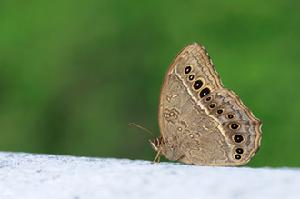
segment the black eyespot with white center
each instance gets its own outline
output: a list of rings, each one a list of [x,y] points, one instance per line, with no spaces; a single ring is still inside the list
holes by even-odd
[[[194,89],[197,90],[201,88],[203,84],[204,83],[200,80],[196,80],[194,83]]]
[[[186,74],[190,73],[192,69],[191,66],[190,67],[189,65],[185,67],[185,74]]]
[[[230,114],[229,114],[226,116],[230,119],[233,119],[234,117],[234,115]]]
[[[241,160],[241,155],[235,155],[235,159],[239,160],[240,158]]]
[[[221,109],[217,110],[217,114],[219,114],[219,115],[223,113],[223,111],[224,110]]]
[[[235,129],[234,130],[239,128],[239,125],[235,123],[233,123],[230,125],[231,129]]]
[[[241,148],[238,148],[235,150],[237,154],[243,154],[244,152],[245,151]]]
[[[202,98],[210,93],[210,89],[206,87],[206,89],[205,87],[202,91],[201,89],[200,96]]]
[[[188,79],[191,81],[193,80],[195,76],[193,75],[189,75]]]
[[[242,135],[236,134],[238,135],[234,135],[234,141],[237,143],[241,143],[244,139]]]

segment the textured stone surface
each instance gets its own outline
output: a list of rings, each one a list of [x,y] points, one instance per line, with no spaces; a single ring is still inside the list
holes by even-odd
[[[124,159],[76,157],[70,156],[38,155],[19,153],[0,153],[0,199],[9,199],[13,198],[28,199],[90,199],[131,198],[142,199],[153,198],[157,199],[164,198],[180,199],[184,198],[188,199],[215,198],[221,199],[232,198],[245,198],[249,199],[266,198],[300,198],[300,169],[278,168],[279,169],[263,168],[231,167],[204,167],[169,163],[153,164],[147,161],[128,160]]]

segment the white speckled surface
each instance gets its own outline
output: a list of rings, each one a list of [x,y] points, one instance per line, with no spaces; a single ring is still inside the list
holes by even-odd
[[[36,155],[20,153],[3,153],[0,153],[0,199],[109,199],[113,198],[132,199],[158,199],[162,198],[179,199],[206,199],[215,198],[222,199],[243,198],[247,199],[268,198],[281,198],[287,199],[291,198],[300,199],[300,169],[278,168],[279,169],[261,168],[233,167],[205,167],[175,164],[171,163],[152,164],[152,162],[121,159],[94,158],[66,156],[42,155]]]

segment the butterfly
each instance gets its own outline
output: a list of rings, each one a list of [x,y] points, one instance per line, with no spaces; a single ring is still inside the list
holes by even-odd
[[[161,90],[158,112],[158,118],[161,135],[149,142],[157,153],[155,158],[155,162],[160,162],[160,155],[164,155],[167,159],[188,164],[220,166],[228,166],[243,165],[249,162],[255,154],[260,146],[262,133],[261,129],[262,123],[253,114],[250,109],[246,107],[238,96],[232,91],[224,87],[212,61],[204,47],[195,43],[185,47],[176,57],[166,72]]]

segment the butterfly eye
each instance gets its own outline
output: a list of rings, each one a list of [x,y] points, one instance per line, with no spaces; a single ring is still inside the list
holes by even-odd
[[[235,159],[239,160],[240,158],[241,160],[241,155],[235,155]]]
[[[244,139],[242,135],[234,135],[234,141],[237,143],[241,143]]]
[[[206,88],[203,89],[200,93],[200,97],[202,98],[210,93],[210,89],[206,87]]]
[[[201,80],[196,80],[194,83],[194,89],[198,90],[199,89],[202,87],[203,83]]]
[[[243,154],[244,150],[241,148],[237,148],[236,151],[236,153],[241,154]]]
[[[189,77],[188,77],[191,82],[194,78],[194,75],[189,75]]]
[[[191,65],[190,67],[189,65],[185,67],[185,74],[186,74],[190,73],[192,68],[191,69]]]

